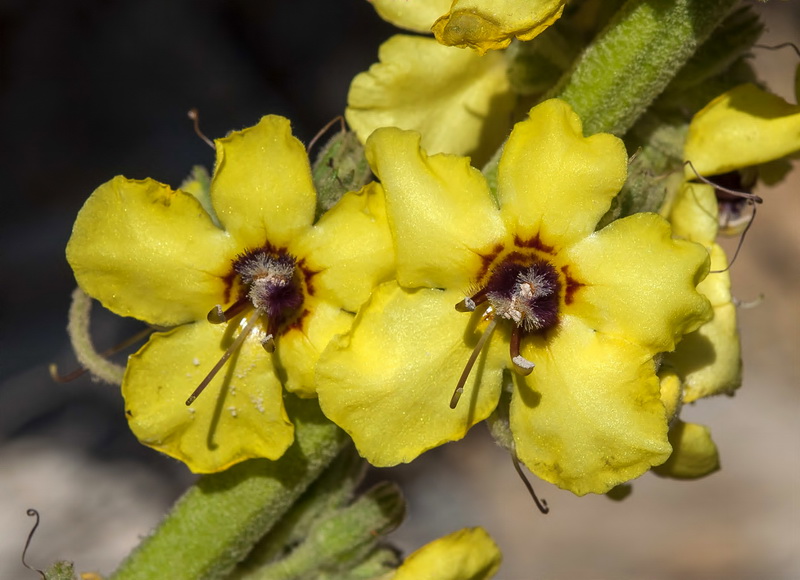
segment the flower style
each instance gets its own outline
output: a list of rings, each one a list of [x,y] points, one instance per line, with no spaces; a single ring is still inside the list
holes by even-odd
[[[394,129],[378,129],[367,143],[367,157],[386,190],[388,215],[397,253],[397,281],[380,285],[358,315],[350,333],[334,338],[319,360],[316,377],[320,403],[326,415],[350,433],[362,455],[375,465],[386,466],[409,461],[432,447],[461,438],[472,425],[488,417],[498,405],[505,371],[515,370],[509,416],[515,454],[538,476],[578,494],[602,493],[664,461],[670,455],[665,408],[661,400],[654,356],[673,349],[677,340],[709,319],[710,305],[694,288],[708,272],[708,253],[697,243],[672,239],[668,222],[653,214],[638,214],[616,221],[601,230],[594,229],[625,180],[627,157],[622,141],[606,133],[583,138],[580,120],[565,102],[552,99],[534,108],[513,130],[499,162],[496,201],[481,174],[464,158],[445,155],[427,156],[419,147],[419,135]],[[446,405],[455,386],[464,391],[463,401],[452,409]]]
[[[490,2],[479,0],[408,0],[401,2],[394,0],[371,0],[381,18],[400,27],[419,32],[433,32],[438,42],[448,46],[476,49],[481,55],[488,50],[502,49],[507,47],[513,39],[531,40],[555,22],[562,14],[566,0],[494,0]]]
[[[257,125],[216,141],[217,158],[209,195],[196,183],[186,184],[187,191],[176,190],[152,180],[130,180],[119,176],[96,189],[79,213],[66,253],[80,287],[116,314],[134,317],[159,327],[175,327],[155,334],[129,361],[122,385],[128,421],[139,441],[186,463],[195,472],[215,472],[251,457],[279,458],[293,440],[293,426],[284,408],[282,387],[302,396],[313,396],[314,363],[332,335],[348,330],[355,312],[375,284],[391,278],[393,257],[381,188],[373,183],[357,193],[349,193],[314,225],[316,198],[305,148],[291,133],[288,119],[267,115]],[[186,401],[195,388],[208,385],[195,402]]]

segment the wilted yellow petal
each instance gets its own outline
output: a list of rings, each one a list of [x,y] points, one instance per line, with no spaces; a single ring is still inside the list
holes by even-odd
[[[361,455],[375,466],[388,466],[411,461],[426,450],[463,437],[472,425],[486,418],[494,409],[499,398],[503,368],[506,364],[507,353],[497,332],[476,365],[456,409],[450,409],[449,403],[459,377],[480,335],[480,329],[474,328],[475,318],[456,311],[453,307],[463,296],[457,292],[428,289],[409,291],[402,289],[393,281],[377,288],[356,319],[350,333],[333,339],[319,360],[316,371],[317,390],[321,407],[327,416],[351,435]]]
[[[450,12],[437,20],[433,27],[434,34],[439,42],[449,46],[470,47],[481,53],[491,49],[502,49],[508,46],[513,39],[530,40],[542,32],[560,17],[566,0],[454,0]]]
[[[217,228],[196,199],[187,193],[176,191],[153,180],[133,180],[117,177],[97,188],[86,202],[77,217],[67,248],[67,257],[80,287],[110,310],[121,316],[131,316],[155,325],[170,326],[204,318],[209,309],[223,301],[226,287],[225,277],[231,274],[231,260],[238,251],[235,241],[225,232]]]
[[[638,213],[615,221],[570,247],[559,255],[569,266],[570,274],[583,285],[574,292],[573,303],[564,305],[564,312],[578,316],[597,331],[630,341],[649,349],[653,355],[674,349],[681,336],[696,329],[711,318],[711,308],[707,299],[695,289],[710,269],[708,252],[700,244],[672,238],[669,223],[656,214]]]
[[[441,152],[473,156],[479,165],[488,160],[508,133],[514,100],[506,74],[506,62],[502,54],[490,54],[482,57],[472,52],[442,46],[432,39],[398,35],[391,38],[379,48],[379,62],[354,78],[348,96],[347,121],[363,142],[378,127],[390,126],[417,131],[423,135],[422,146],[432,154]]]
[[[258,249],[267,242],[277,247],[286,247],[292,239],[310,226],[313,220],[316,206],[316,197],[305,147],[292,135],[289,120],[273,115],[262,118],[256,126],[232,133],[225,138],[216,140],[217,158],[211,185],[211,200],[221,224],[246,249]]]
[[[667,438],[667,416],[660,398],[660,387],[651,353],[637,345],[596,332],[575,317],[563,316],[559,327],[544,337],[531,337],[523,346],[523,355],[537,365],[527,377],[515,377],[515,390],[510,409],[510,423],[519,459],[537,476],[579,495],[590,493],[605,493],[615,486],[639,476],[668,457],[671,450]]]
[[[720,468],[718,453],[716,446],[711,438],[709,430],[706,426],[678,421],[670,428],[669,439],[673,447],[673,453],[665,463],[655,468],[654,472],[659,475],[681,479],[693,479],[705,476],[716,471]]]
[[[800,106],[789,104],[781,98],[749,83],[732,89],[716,98],[695,115],[690,125],[684,150],[684,158],[690,161],[701,175],[714,175],[774,160],[800,150]],[[692,179],[695,173],[687,166],[685,174],[688,179]]]
[[[488,580],[498,571],[501,561],[501,552],[495,543],[484,529],[478,527],[463,529],[433,541],[409,555],[397,570],[386,578],[393,580]]]
[[[498,242],[505,241],[506,232],[485,180],[478,170],[470,166],[467,158],[441,154],[429,157],[419,146],[419,134],[391,128],[377,130],[367,143],[366,154],[372,168],[382,183],[385,191],[390,225],[396,244],[398,281],[405,287],[449,288],[466,292],[483,263],[481,253],[488,254]]]
[[[625,182],[627,169],[627,154],[621,140],[609,134],[597,134],[587,138],[583,137],[581,121],[567,103],[552,98],[530,110],[529,119],[516,125],[504,147],[498,170],[498,194],[504,219],[510,231],[515,232],[522,238],[530,238],[538,234],[545,244],[561,248],[591,233]]]
[[[195,473],[217,472],[246,459],[260,457],[278,459],[293,441],[293,427],[284,409],[282,387],[273,369],[271,358],[263,349],[255,333],[248,338],[194,403],[187,408],[185,401],[206,376],[241,329],[238,324],[212,325],[205,320],[153,335],[146,345],[130,358],[122,385],[122,389],[129,426],[140,442],[184,462]]]

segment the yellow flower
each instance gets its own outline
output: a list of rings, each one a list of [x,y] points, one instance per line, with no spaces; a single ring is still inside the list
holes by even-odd
[[[800,151],[800,106],[790,104],[781,98],[748,83],[734,88],[714,99],[692,118],[684,149],[684,159],[693,163],[684,170],[687,181],[696,179],[695,171],[704,176],[716,176],[711,180],[734,190],[749,190],[759,176],[767,183],[778,182],[790,168],[783,159]],[[739,235],[751,217],[745,213],[746,199],[718,191],[720,232],[727,235]],[[749,174],[745,179],[740,172]]]
[[[419,147],[419,135],[394,129],[377,130],[366,145],[369,162],[384,186],[398,263],[397,281],[380,285],[359,313],[350,332],[331,341],[317,366],[317,388],[324,413],[352,436],[361,454],[379,467],[410,461],[427,449],[461,438],[472,425],[488,417],[498,404],[504,371],[516,370],[509,418],[517,456],[538,476],[579,494],[600,493],[639,475],[669,457],[666,414],[659,393],[654,356],[673,349],[677,340],[710,318],[709,302],[694,289],[707,273],[708,255],[700,245],[672,239],[668,222],[653,214],[635,214],[595,232],[595,227],[625,180],[627,157],[622,141],[606,133],[583,138],[580,120],[565,102],[552,99],[532,109],[529,119],[515,126],[500,158],[496,203],[482,175],[464,158],[445,155],[427,156]],[[463,401],[450,410],[447,403],[455,385],[464,390]]]
[[[506,73],[506,63],[503,54],[495,53],[479,56],[473,52],[442,46],[432,39],[397,34],[384,43],[379,50],[380,61],[353,79],[348,96],[347,121],[363,143],[376,128],[390,126],[417,131],[423,135],[422,145],[431,153],[444,152],[470,156],[486,161],[501,144],[509,130],[514,100]]]
[[[452,0],[382,0],[371,0],[381,17],[397,26],[418,32],[427,32],[432,30],[437,40],[444,45],[473,48],[482,54],[488,50],[506,48],[513,39],[531,40],[555,22],[561,16],[566,0]]]
[[[437,539],[409,555],[397,570],[386,575],[380,580],[421,580],[425,579],[448,580],[486,580],[494,576],[500,566],[501,554],[499,549],[487,532],[479,527],[474,528],[466,528]]]
[[[332,335],[348,330],[353,315],[375,284],[391,278],[392,252],[381,187],[373,183],[358,193],[349,193],[314,225],[316,195],[305,150],[284,118],[269,115],[253,127],[216,140],[217,161],[207,200],[202,187],[187,186],[189,193],[149,180],[129,180],[120,176],[97,188],[79,213],[66,252],[80,287],[113,312],[172,330],[154,334],[146,345],[130,358],[122,386],[129,424],[140,441],[186,463],[194,472],[214,472],[251,457],[279,458],[293,440],[293,426],[284,409],[282,386],[302,396],[313,396],[314,363]],[[211,380],[203,394],[189,406],[187,399],[196,388]],[[212,370],[229,358],[218,374]]]

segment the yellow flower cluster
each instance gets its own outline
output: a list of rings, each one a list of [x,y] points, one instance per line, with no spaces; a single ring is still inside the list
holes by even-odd
[[[377,466],[409,461],[431,447],[462,437],[470,426],[488,417],[498,404],[505,371],[516,373],[510,416],[516,455],[538,475],[577,493],[602,492],[664,461],[670,453],[654,358],[709,318],[709,305],[694,288],[707,271],[707,255],[699,244],[673,240],[666,222],[654,215],[635,215],[596,232],[594,227],[625,179],[626,156],[621,141],[606,134],[583,138],[578,117],[561,101],[549,101],[534,109],[529,120],[517,125],[503,151],[496,202],[480,173],[463,157],[424,154],[417,135],[391,128],[375,132],[368,144],[368,158],[380,182],[346,195],[314,224],[315,197],[305,152],[283,119],[274,116],[216,142],[218,157],[206,207],[194,195],[153,182],[116,178],[93,193],[78,217],[67,254],[80,286],[112,311],[171,329],[155,335],[129,362],[123,385],[128,420],[139,440],[187,463],[194,471],[211,473],[250,457],[278,458],[292,441],[292,424],[282,405],[282,389],[304,396],[318,396],[327,415],[351,434],[362,454]],[[450,410],[449,395],[463,372],[464,401]],[[184,403],[197,385],[208,383],[204,393],[188,406]],[[471,375],[466,361],[478,357]]]
[[[151,180],[116,178],[96,189],[79,214],[66,253],[79,285],[111,311],[171,330],[157,333],[129,361],[122,385],[126,413],[131,429],[142,442],[185,462],[194,472],[215,472],[252,457],[279,458],[293,441],[293,426],[283,406],[283,388],[304,397],[314,396],[314,364],[332,337],[349,329],[353,315],[375,285],[393,276],[393,258],[381,186],[374,183],[346,195],[315,224],[316,197],[305,148],[292,134],[287,119],[270,115],[253,127],[216,141],[217,160],[208,198],[190,183],[183,192]],[[206,392],[190,405],[184,403],[204,378],[210,379]],[[225,357],[231,360],[220,371],[215,365]]]
[[[273,115],[215,142],[217,158],[210,189],[190,181],[177,191],[152,180],[114,179],[94,191],[77,218],[66,253],[80,287],[116,314],[137,318],[161,329],[129,361],[122,386],[128,423],[140,441],[184,462],[195,472],[216,472],[252,457],[279,458],[293,442],[293,425],[282,404],[286,392],[318,400],[324,413],[351,436],[362,456],[378,467],[409,461],[435,446],[462,438],[475,423],[504,416],[509,436],[502,443],[536,475],[576,494],[603,493],[664,463],[662,474],[697,477],[716,468],[716,450],[706,429],[678,419],[681,404],[737,388],[741,379],[738,337],[724,254],[717,244],[717,200],[712,186],[695,182],[689,169],[660,215],[639,212],[597,228],[627,178],[628,155],[622,140],[608,134],[584,136],[581,121],[568,104],[554,98],[538,105],[509,131],[513,106],[503,54],[486,52],[538,34],[560,16],[565,2],[441,2],[374,0],[375,8],[386,18],[413,30],[433,30],[437,40],[397,35],[381,48],[381,62],[352,82],[347,118],[363,142],[376,181],[345,195],[315,222],[317,199],[305,147],[292,136],[288,120]],[[798,109],[750,85],[727,92],[694,117],[684,153],[701,175],[714,175],[773,160],[800,149]],[[504,140],[495,182],[489,182],[464,153],[488,159]],[[425,83],[431,62],[442,73]]]

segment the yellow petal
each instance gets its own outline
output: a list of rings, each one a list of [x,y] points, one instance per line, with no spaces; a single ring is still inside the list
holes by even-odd
[[[290,246],[290,252],[304,261],[303,266],[315,272],[312,281],[313,295],[355,313],[375,286],[392,278],[395,270],[394,249],[386,215],[386,204],[382,187],[373,181],[357,193],[353,192],[346,193],[334,207],[324,214],[319,221],[300,238]]]
[[[678,421],[670,429],[669,438],[674,450],[669,459],[662,465],[655,468],[654,472],[659,475],[681,479],[693,479],[705,476],[716,471],[720,468],[718,453],[716,446],[711,438],[709,430],[706,426]]]
[[[118,315],[134,317],[156,325],[171,326],[203,318],[212,307],[224,300],[226,286],[225,277],[231,273],[231,261],[238,251],[235,241],[223,231],[214,226],[211,219],[194,197],[149,179],[139,181],[117,177],[97,188],[86,202],[77,217],[66,251],[68,260],[82,289]]]
[[[736,320],[736,309],[732,303],[714,307],[714,318],[696,331],[685,336],[674,352],[666,355],[667,359],[684,378],[684,402],[691,402],[704,397],[720,394],[730,394],[741,385],[742,375],[741,349]]]
[[[553,99],[536,106],[530,111],[529,119],[516,125],[503,150],[498,169],[498,193],[502,213],[509,229],[525,239],[539,234],[543,243],[560,248],[591,233],[626,180],[627,156],[623,142],[610,134],[598,134],[584,139],[580,119],[565,102]]]
[[[449,13],[437,20],[433,27],[434,34],[439,42],[449,46],[468,47],[476,49],[480,53],[492,49],[502,49],[508,46],[512,39],[531,40],[555,22],[561,15],[566,0],[455,0]]]
[[[386,21],[398,27],[422,33],[430,32],[431,27],[437,18],[446,13],[450,7],[452,0],[370,0],[379,16]]]
[[[576,494],[603,493],[646,472],[650,467],[661,463],[669,456],[670,448],[667,438],[667,419],[651,353],[633,344],[595,332],[574,317],[564,316],[557,331],[548,334],[548,338],[534,337],[523,343],[523,355],[536,364],[531,374],[523,378],[517,376],[510,412],[511,427],[519,457],[534,474]]]
[[[673,202],[669,217],[675,236],[701,243],[707,246],[716,238],[718,230],[718,202],[713,187],[705,184],[685,182],[680,188]]]
[[[304,303],[303,308],[308,310],[308,314],[302,318],[302,323],[292,326],[286,333],[281,335],[277,342],[277,350],[282,369],[285,369],[286,377],[284,386],[289,391],[304,397],[315,397],[314,369],[321,353],[335,335],[347,332],[353,323],[354,315],[324,301],[311,298]]]
[[[506,73],[506,63],[502,53],[490,54],[482,57],[472,52],[442,46],[432,39],[397,35],[384,42],[379,51],[379,62],[354,78],[348,96],[347,121],[363,142],[378,127],[391,126],[421,132],[423,147],[432,154],[441,152],[473,156],[478,165],[486,162],[501,144],[509,130],[514,99]]]
[[[419,134],[386,127],[375,132],[367,143],[366,154],[372,168],[383,184],[386,195],[389,221],[395,241],[397,260],[397,280],[405,287],[437,287],[454,289],[466,292],[483,265],[481,254],[489,254],[497,243],[505,242],[506,232],[483,175],[470,165],[467,158],[439,154],[429,157],[419,146]]]
[[[403,290],[394,281],[379,286],[357,317],[350,333],[333,339],[321,357],[316,370],[317,390],[321,406],[325,415],[350,434],[362,456],[375,466],[388,466],[411,461],[426,450],[463,437],[472,425],[486,418],[493,410],[499,398],[503,365],[508,355],[497,332],[474,367],[457,408],[449,409],[450,398],[480,333],[469,323],[475,318],[455,310],[454,306],[462,297],[458,292],[424,289],[413,291]]]
[[[499,568],[501,561],[501,552],[487,532],[480,527],[463,529],[433,541],[409,555],[397,570],[390,576],[391,580],[484,580],[493,577]]]
[[[576,290],[572,304],[565,305],[564,311],[579,317],[597,331],[635,343],[649,349],[652,354],[673,350],[678,339],[711,318],[711,308],[706,298],[695,287],[707,274],[709,267],[708,253],[702,246],[693,242],[672,239],[669,224],[657,214],[640,213],[615,221],[564,251],[561,255],[570,266],[570,274],[583,285]]]
[[[224,228],[236,238],[243,247],[250,249],[262,247],[267,241],[276,247],[286,247],[292,239],[311,225],[315,214],[316,197],[305,147],[291,133],[289,120],[276,116],[266,116],[254,127],[232,133],[225,138],[216,140],[217,152],[216,164],[211,186],[211,198],[218,217]]]
[[[246,459],[259,457],[278,459],[293,441],[293,427],[284,409],[282,387],[272,367],[271,357],[266,354],[255,336],[248,338],[194,403],[188,408],[184,402],[216,363],[241,327],[235,324],[214,325],[201,321],[152,336],[148,343],[130,358],[122,387],[127,417],[132,431],[142,443],[184,462],[195,473],[217,472]]]
[[[684,158],[690,161],[701,175],[714,175],[778,159],[800,150],[800,106],[790,104],[780,98],[749,83],[732,89],[716,98],[694,116],[690,125],[684,150]],[[694,172],[687,166],[685,174],[688,180],[694,178]]]

